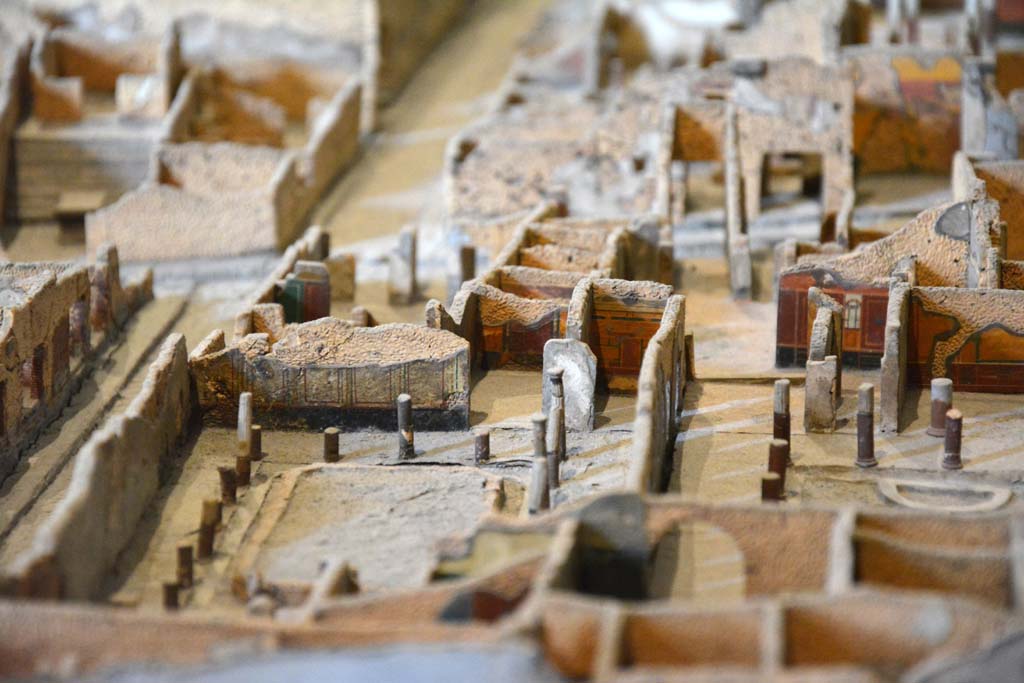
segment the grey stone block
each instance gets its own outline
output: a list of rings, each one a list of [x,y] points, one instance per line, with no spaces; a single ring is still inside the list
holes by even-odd
[[[597,372],[597,359],[587,344],[576,340],[566,339],[551,339],[545,344],[543,358],[544,372],[559,366],[564,370],[563,379],[565,398],[565,422],[567,431],[593,431],[595,412],[594,404]],[[543,385],[542,402],[545,415],[550,410],[551,400],[551,391],[546,378]]]

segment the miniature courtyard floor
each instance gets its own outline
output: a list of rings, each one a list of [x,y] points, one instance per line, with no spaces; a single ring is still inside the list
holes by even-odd
[[[875,422],[878,426],[880,370],[843,369],[843,388],[836,433],[810,435],[803,430],[804,389],[802,368],[774,368],[775,303],[771,300],[771,262],[764,252],[755,258],[755,301],[735,301],[729,296],[726,266],[721,258],[687,259],[683,281],[686,298],[686,330],[694,334],[697,381],[687,385],[670,490],[715,502],[757,502],[760,498],[760,474],[766,471],[768,447],[772,437],[773,381],[781,376],[791,378],[792,456],[794,463],[786,477],[787,505],[800,503],[892,505],[879,490],[879,482],[886,479],[907,483],[922,480],[941,487],[919,503],[941,507],[965,502],[952,492],[941,493],[945,485],[969,485],[1019,491],[1024,468],[1024,402],[1013,395],[957,393],[953,402],[964,414],[963,471],[947,472],[940,468],[943,439],[925,435],[930,413],[929,390],[909,389],[904,406],[904,425],[900,434],[876,434],[877,468],[865,470],[856,467],[856,390],[862,381],[875,385]],[[1015,496],[1010,504],[1021,504]]]

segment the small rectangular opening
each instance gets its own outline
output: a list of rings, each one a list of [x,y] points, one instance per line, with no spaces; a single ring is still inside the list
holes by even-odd
[[[823,186],[822,155],[813,153],[773,153],[765,155],[763,162],[761,184],[762,206],[765,209],[789,207],[809,198],[821,204]]]

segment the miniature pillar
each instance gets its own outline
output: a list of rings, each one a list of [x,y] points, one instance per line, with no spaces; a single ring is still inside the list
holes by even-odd
[[[248,443],[250,434],[250,429],[252,422],[252,396],[251,392],[242,392],[239,397],[238,410],[237,435],[237,440],[241,443]]]
[[[339,430],[333,427],[329,427],[324,430],[323,437],[323,461],[330,463],[334,463],[340,461],[339,438]]]
[[[862,383],[858,389],[857,416],[857,451],[856,466],[863,468],[875,467],[878,463],[875,456],[873,411],[874,405],[874,386],[869,383]]]
[[[237,499],[236,493],[237,485],[237,477],[236,470],[230,467],[222,466],[217,468],[220,477],[221,495],[221,501],[225,504],[234,504]]]
[[[398,395],[397,402],[397,412],[399,444],[399,459],[410,459],[415,457],[413,424],[412,419],[412,397],[405,393]]]
[[[490,429],[482,428],[475,431],[474,452],[474,460],[477,465],[487,462],[490,458]]]
[[[388,289],[389,303],[401,305],[410,304],[416,299],[418,292],[416,271],[417,251],[417,237],[415,227],[406,227],[401,230],[398,237],[398,245],[389,255]]]
[[[262,429],[260,425],[252,425],[250,428],[249,451],[250,455],[250,460],[254,462],[261,460],[263,456],[262,447]]]
[[[463,282],[471,280],[475,277],[476,254],[476,248],[471,245],[463,245],[460,249],[460,276]]]
[[[178,609],[179,605],[179,585],[175,582],[165,582],[163,585],[163,604],[165,609],[172,610]]]
[[[962,425],[963,417],[962,412],[954,408],[946,412],[944,454],[942,462],[943,469],[952,470],[962,469],[961,449],[962,445]]]
[[[773,418],[773,438],[784,440],[786,444],[786,454],[787,464],[792,464],[791,451],[791,425],[790,402],[790,379],[778,379],[774,385]]]
[[[547,419],[541,412],[532,416],[533,428],[533,446],[534,450],[530,485],[528,493],[528,509],[530,514],[535,514],[550,507],[550,492],[547,465],[546,441]]]
[[[221,505],[219,500],[213,499],[203,500],[199,534],[199,538],[197,550],[197,555],[198,559],[207,559],[212,557],[216,529],[220,516]]]
[[[946,412],[952,408],[953,390],[953,381],[948,378],[936,378],[931,380],[931,416],[930,425],[925,432],[931,436],[940,437],[945,436]]]
[[[788,442],[781,439],[773,439],[770,444],[769,448],[768,471],[777,474],[780,480],[779,484],[781,491],[785,492],[785,484],[787,460]]]
[[[471,245],[462,245],[459,250],[458,257],[458,261],[454,268],[455,272],[448,277],[448,300],[450,303],[460,289],[463,283],[475,277],[476,248]]]
[[[782,486],[780,476],[774,472],[766,472],[761,475],[761,497],[762,501],[779,501],[782,497]]]
[[[563,368],[557,367],[549,370],[547,374],[551,389],[551,404],[549,412],[547,443],[548,451],[554,451],[558,463],[566,460],[566,436],[565,413],[565,403],[563,379]]]
[[[193,572],[193,548],[191,544],[185,543],[177,545],[177,584],[183,588],[188,588],[192,586],[194,577]]]
[[[246,452],[237,454],[235,469],[237,486],[249,486],[251,481],[251,458],[246,444]]]

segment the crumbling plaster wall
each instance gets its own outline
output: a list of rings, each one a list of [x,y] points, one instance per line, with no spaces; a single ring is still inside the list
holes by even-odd
[[[15,469],[21,452],[33,442],[43,428],[60,414],[70,397],[74,384],[70,364],[72,354],[79,357],[88,352],[90,332],[88,314],[90,295],[89,273],[85,267],[68,264],[8,264],[0,267],[0,303],[0,346],[3,356],[0,380],[0,481]],[[73,317],[77,326],[72,330]]]
[[[155,176],[111,205],[86,215],[86,241],[90,249],[106,241],[117,243],[124,260],[164,260],[180,258],[222,256],[284,247],[292,238],[306,207],[293,156],[278,150],[225,143],[214,144],[186,143],[162,146],[157,153]],[[175,235],[175,240],[153,239],[153,235]]]
[[[463,14],[467,6],[467,0],[415,0],[411,3],[407,0],[375,0],[377,23],[377,51],[379,55],[379,67],[376,75],[379,103],[390,102],[426,56]]]
[[[644,214],[657,211],[658,187],[664,170],[658,162],[672,145],[671,125],[662,126],[662,116],[674,116],[674,112],[650,104],[648,95],[623,90],[612,93],[606,100],[590,101],[564,95],[553,95],[510,105],[490,117],[476,123],[451,140],[446,151],[444,186],[446,209],[450,219],[490,219],[527,210],[549,201],[564,206],[575,216],[596,217]]]
[[[1024,392],[1024,291],[1017,290],[978,288],[915,287],[910,290],[910,324],[908,346],[908,383],[925,386],[934,377],[951,377],[957,390],[1017,393]]]
[[[853,146],[860,173],[882,173],[908,171],[948,174],[953,155],[960,149],[960,128],[962,68],[960,55],[953,51],[931,51],[912,46],[881,48],[877,46],[857,46],[843,49],[842,62],[850,69],[854,82]]]
[[[830,259],[821,263],[802,262],[790,270],[797,271],[825,270],[836,280],[849,283],[887,284],[888,279],[901,260],[908,255],[916,256],[916,279],[921,286],[967,286],[967,264],[969,247],[970,215],[968,204],[962,202],[941,204],[923,211],[897,231],[882,239],[868,244],[853,252]]]
[[[981,162],[974,164],[974,170],[978,179],[984,182],[988,195],[999,203],[999,218],[1006,223],[1006,243],[1005,258],[1012,260],[1024,260],[1024,160],[1015,161]]]
[[[5,48],[0,49],[0,219],[5,215],[11,157],[11,140],[22,113],[22,103],[25,97],[26,80],[28,59],[31,43],[25,39],[19,40],[9,35],[4,26],[0,23],[0,42],[6,42]],[[0,257],[4,256],[0,249]]]
[[[253,392],[253,405],[265,425],[357,428],[395,426],[395,400],[401,392],[412,395],[414,413],[421,422],[439,429],[469,428],[469,344],[455,334],[426,327],[398,323],[366,328],[330,317],[288,327],[285,335],[271,346],[266,334],[248,334],[238,345],[225,346],[222,332],[214,339],[207,339],[190,357],[190,368],[197,386],[199,403],[207,420],[215,424],[235,424],[238,398],[242,392]]]
[[[660,327],[648,344],[644,354],[638,380],[636,416],[633,427],[634,438],[627,477],[627,489],[638,492],[658,492],[664,489],[666,461],[671,463],[677,429],[676,421],[681,407],[688,373],[685,334],[685,296],[673,295],[666,303]]]
[[[194,390],[188,371],[185,337],[173,333],[164,341],[156,361],[150,367],[142,387],[124,414],[114,416],[88,440],[76,456],[71,481],[64,497],[34,537],[32,547],[7,568],[0,585],[4,594],[26,597],[86,600],[98,598],[108,571],[135,533],[138,521],[148,507],[180,445],[189,432],[195,407]]]
[[[785,58],[764,62],[764,73],[756,78],[737,78],[733,88],[732,101],[736,104],[739,152],[744,184],[744,198],[747,220],[752,220],[759,215],[765,155],[776,153],[800,153],[821,154],[823,177],[822,212],[825,217],[839,212],[844,196],[853,186],[853,85],[846,68],[818,65],[807,59]]]

